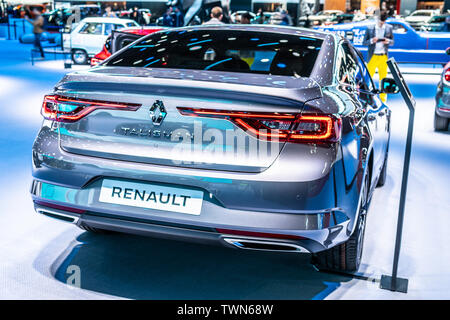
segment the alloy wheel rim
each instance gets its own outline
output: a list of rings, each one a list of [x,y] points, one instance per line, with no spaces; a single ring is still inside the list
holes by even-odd
[[[75,61],[78,63],[84,62],[85,60],[85,54],[81,52],[77,51],[78,52],[75,52],[73,56]]]

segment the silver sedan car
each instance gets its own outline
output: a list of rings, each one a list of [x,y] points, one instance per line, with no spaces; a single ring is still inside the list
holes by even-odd
[[[368,204],[375,187],[383,185],[386,180],[390,111],[381,101],[359,52],[346,40],[335,35],[306,29],[272,26],[216,25],[165,30],[143,37],[113,55],[99,66],[66,75],[44,99],[42,107],[43,122],[33,147],[33,180],[31,192],[36,212],[71,223],[91,232],[114,231],[177,239],[219,243],[237,249],[310,253],[318,268],[348,271],[357,270],[360,263]]]

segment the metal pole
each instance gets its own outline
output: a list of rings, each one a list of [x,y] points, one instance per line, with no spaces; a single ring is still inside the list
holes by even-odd
[[[409,118],[406,143],[402,177],[402,181],[399,207],[397,225],[397,229],[392,272],[392,276],[382,275],[380,283],[380,288],[406,293],[408,286],[408,281],[409,280],[397,277],[398,269],[398,265],[401,246],[402,235],[406,198],[409,169],[411,155],[413,132],[415,109],[415,101],[401,74],[397,64],[393,58],[390,58],[387,63],[393,77],[400,89],[402,95],[409,109]]]
[[[8,29],[7,27],[8,31],[8,40],[11,40],[11,36],[10,23],[10,18],[8,13],[7,19],[7,23]]]
[[[400,201],[398,217],[397,226],[397,233],[395,246],[394,255],[391,286],[396,289],[397,281],[398,263],[399,259],[401,244],[403,224],[407,189],[409,168],[410,162],[411,152],[412,146],[413,128],[415,111],[413,108],[410,112],[409,117],[407,139],[405,149],[405,155],[404,160],[401,192],[400,197]]]

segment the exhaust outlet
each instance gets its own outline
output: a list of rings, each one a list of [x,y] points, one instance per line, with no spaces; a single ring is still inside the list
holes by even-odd
[[[242,249],[255,250],[270,251],[293,252],[309,253],[308,250],[298,245],[291,243],[286,243],[261,240],[245,239],[227,238],[222,239],[232,245],[238,248]]]
[[[79,221],[79,216],[74,216],[58,212],[54,210],[45,209],[41,208],[37,208],[36,211],[38,213],[46,216],[51,218],[67,222],[75,224]]]

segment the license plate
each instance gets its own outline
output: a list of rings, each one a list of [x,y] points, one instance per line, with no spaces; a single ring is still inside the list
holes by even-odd
[[[161,210],[196,215],[200,215],[203,198],[203,191],[185,189],[176,187],[169,187],[151,184],[129,182],[105,179],[102,184],[99,201],[107,203],[117,204],[144,208]]]

